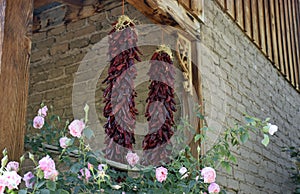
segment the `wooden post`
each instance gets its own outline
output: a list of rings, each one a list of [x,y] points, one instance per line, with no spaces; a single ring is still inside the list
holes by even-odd
[[[0,45],[2,52],[2,56],[0,60],[1,67],[0,72],[0,151],[7,147],[10,160],[17,160],[22,155],[24,144],[24,137],[26,122],[25,120],[26,114],[28,90],[29,70],[31,46],[30,34],[29,32],[31,24],[32,24],[33,0],[0,0]]]
[[[193,41],[192,44],[192,62],[193,60],[192,70],[193,86],[195,89],[196,94],[195,94],[198,98],[198,102],[200,106],[200,112],[203,116],[204,115],[203,102],[202,85],[201,70],[200,68],[202,64],[201,63],[202,58],[201,57],[201,47],[199,41]],[[197,149],[199,145],[201,149],[199,155],[203,156],[205,152],[204,142],[200,142],[200,139],[199,141],[195,143],[193,138],[193,140],[190,145],[193,156],[198,156],[198,152]],[[196,127],[195,125],[196,130],[196,134],[204,133],[200,130],[204,125],[204,120],[200,119]]]

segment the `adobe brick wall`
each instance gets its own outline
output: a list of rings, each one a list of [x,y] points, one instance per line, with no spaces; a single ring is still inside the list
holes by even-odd
[[[203,51],[201,56],[203,60],[199,67],[202,74],[203,84],[203,95],[205,107],[205,113],[208,124],[217,131],[211,134],[210,142],[212,143],[225,127],[231,126],[236,122],[243,122],[243,112],[260,118],[271,117],[271,122],[279,126],[279,131],[271,140],[270,145],[266,148],[260,143],[261,139],[252,135],[252,139],[241,148],[235,151],[239,161],[238,166],[234,167],[232,175],[224,172],[218,172],[217,182],[228,188],[229,193],[290,193],[293,186],[289,177],[289,168],[292,164],[287,154],[281,152],[281,147],[299,144],[300,108],[300,96],[254,45],[250,42],[244,34],[218,6],[212,1],[205,1],[205,20],[201,27],[201,43],[206,47]],[[82,71],[78,69],[82,61],[97,63],[105,63],[105,61],[97,61],[97,55],[92,59],[86,56],[101,39],[105,37],[111,28],[111,24],[121,13],[120,4],[116,4],[91,17],[67,24],[61,24],[53,28],[33,34],[33,40],[30,75],[28,114],[28,120],[33,118],[41,102],[54,106],[54,112],[61,116],[63,121],[74,118],[72,110],[72,96],[75,74],[78,79],[77,84],[83,87],[90,87],[89,83],[96,80],[96,93],[93,88],[88,88],[88,93],[79,93],[81,101],[73,102],[78,105],[75,109],[82,110],[85,103],[91,103],[87,97],[95,96],[95,105],[99,112],[90,116],[98,118],[101,123],[105,121],[100,112],[103,108],[102,97],[102,91],[105,86],[100,81],[104,79],[107,68],[101,73],[99,78],[90,78],[89,74],[99,70],[92,67]],[[136,89],[139,95],[136,101],[139,112],[138,121],[142,123],[146,121],[143,115],[147,93],[148,82],[142,82]],[[146,24],[151,23],[148,19],[130,5],[126,5],[124,12],[141,23]],[[141,47],[144,54],[142,60],[148,60],[156,47]],[[139,36],[150,38],[154,41],[160,41],[159,36],[146,32],[139,32]],[[76,111],[78,118],[83,117],[83,112]],[[144,134],[146,129],[140,129],[140,134]],[[107,54],[99,52],[98,56]],[[143,69],[139,69],[139,73],[143,73]]]
[[[235,152],[238,157],[238,165],[233,168],[233,176],[223,173],[217,180],[228,187],[231,193],[291,193],[293,189],[293,185],[290,178],[289,169],[293,164],[286,153],[283,153],[281,147],[295,145],[299,145],[300,132],[299,128],[300,124],[300,95],[271,64],[255,45],[250,42],[250,41],[230,18],[222,12],[218,5],[213,1],[204,1],[204,13],[205,19],[204,24],[201,29],[201,42],[206,46],[210,53],[209,62],[201,64],[201,70],[203,74],[204,86],[204,95],[206,113],[209,117],[207,122],[217,129],[221,129],[227,126],[232,126],[234,122],[243,122],[243,112],[263,119],[270,116],[272,123],[278,125],[279,131],[271,139],[269,146],[265,148],[260,142],[262,137],[252,136],[251,140]]]
[[[106,84],[101,84],[107,75],[108,62],[107,51],[102,46],[101,40],[106,37],[111,29],[111,25],[122,12],[121,6],[121,2],[110,4],[110,7],[106,8],[100,13],[90,17],[66,24],[62,23],[51,29],[41,29],[41,31],[33,34],[33,40],[30,74],[28,113],[27,117],[30,121],[35,115],[42,101],[49,106],[53,106],[53,113],[60,116],[63,124],[67,119],[80,118],[84,118],[84,113],[83,108],[86,103],[92,106],[95,104],[96,112],[90,112],[90,120],[96,120],[96,122],[90,123],[90,127],[94,130],[100,138],[94,144],[102,144],[104,135],[103,125],[106,121],[102,114],[102,111],[104,106],[102,94]],[[138,96],[135,100],[138,111],[137,122],[147,124],[144,116],[147,94],[148,96],[148,80],[142,78],[146,78],[147,70],[144,66],[149,66],[147,62],[143,65],[136,65],[139,73],[136,88]],[[133,7],[126,4],[124,12],[138,24],[152,24],[149,20]],[[159,45],[161,40],[160,33],[149,33],[149,31],[140,31],[139,34],[140,39],[144,39],[151,40],[155,45]],[[157,46],[143,46],[139,48],[143,51],[142,61],[149,61]],[[143,136],[147,134],[146,126],[142,125],[136,129],[136,133],[141,135],[137,140],[137,147],[141,147]],[[74,92],[73,86],[80,87],[88,90]],[[175,79],[179,80],[182,79],[182,74],[178,74]],[[80,65],[88,64],[84,69],[80,69]],[[178,113],[182,112],[178,102]],[[96,83],[96,87],[91,87],[93,81]],[[104,47],[107,46],[107,41],[104,41]],[[77,95],[76,99],[72,98],[72,95]]]
[[[33,40],[30,73],[29,100],[28,107],[28,120],[33,117],[41,102],[45,102],[45,104],[53,105],[55,113],[60,115],[64,118],[72,118],[73,115],[71,111],[72,97],[72,90],[75,74],[80,64],[86,55],[96,43],[106,36],[111,28],[111,23],[115,21],[117,17],[114,15],[121,15],[119,4],[115,4],[115,6],[104,12],[98,14],[91,17],[67,24],[61,24],[53,28],[33,34]],[[139,21],[142,15],[131,7],[126,7],[126,12],[130,13],[131,16]],[[103,89],[104,85],[98,84],[98,90]],[[120,14],[112,14],[113,12],[117,12],[118,9]],[[100,79],[104,80],[105,73]],[[107,61],[103,61],[102,63],[107,63]],[[144,17],[142,20],[147,21]]]

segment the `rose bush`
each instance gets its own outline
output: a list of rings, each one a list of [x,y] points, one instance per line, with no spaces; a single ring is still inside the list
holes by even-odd
[[[234,156],[230,151],[230,147],[237,146],[247,141],[250,130],[263,135],[262,143],[266,146],[269,142],[269,135],[273,135],[278,129],[275,125],[268,124],[269,119],[262,121],[253,117],[246,116],[246,124],[242,126],[237,125],[232,128],[226,129],[215,145],[203,155],[200,155],[201,147],[197,148],[198,153],[197,157],[191,154],[191,149],[188,145],[168,163],[164,163],[159,166],[143,166],[139,165],[140,157],[138,153],[128,152],[125,157],[128,163],[127,167],[127,171],[138,170],[137,174],[133,176],[125,170],[120,170],[111,165],[104,159],[95,154],[90,148],[86,141],[94,136],[93,132],[89,127],[87,123],[88,117],[88,106],[84,107],[85,115],[85,120],[74,119],[70,124],[68,120],[63,128],[57,127],[60,121],[60,117],[48,114],[48,108],[42,105],[33,121],[32,126],[41,132],[34,135],[29,133],[30,137],[26,137],[26,141],[27,149],[31,150],[34,154],[28,153],[29,159],[33,162],[34,166],[31,171],[25,171],[22,179],[19,172],[25,157],[20,157],[20,163],[15,161],[8,162],[8,157],[6,151],[3,152],[3,157],[1,161],[0,178],[0,193],[15,193],[17,190],[19,194],[32,193],[59,193],[63,194],[70,193],[184,193],[225,193],[216,182],[217,178],[216,168],[220,166],[225,168],[230,172],[230,166],[232,162],[237,162]],[[194,142],[205,141],[206,137],[205,133],[209,127],[203,127],[200,134],[195,135]],[[187,121],[183,120],[177,128],[183,134],[185,130],[192,128]],[[23,179],[24,183],[24,187],[20,188],[20,184]],[[198,113],[199,118],[204,117]],[[177,139],[178,143],[183,140]],[[50,148],[47,144],[51,144]]]

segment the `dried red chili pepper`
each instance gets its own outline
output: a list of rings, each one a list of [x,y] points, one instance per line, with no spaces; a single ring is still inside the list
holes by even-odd
[[[146,101],[148,104],[146,110],[145,115],[148,121],[149,131],[145,137],[143,141],[144,158],[142,164],[147,165],[151,164],[153,165],[157,165],[167,161],[170,155],[171,151],[167,146],[171,144],[170,140],[174,132],[172,129],[174,122],[173,114],[176,110],[175,106],[174,93],[174,81],[175,71],[172,59],[172,54],[171,49],[162,44],[158,49],[153,55],[150,62],[150,68],[148,74],[150,77],[150,83],[148,97]]]
[[[104,125],[106,136],[105,140],[106,148],[104,149],[105,157],[111,160],[126,163],[125,157],[128,150],[132,150],[135,140],[134,136],[135,122],[137,111],[134,100],[136,93],[134,89],[134,80],[137,74],[136,68],[134,64],[136,60],[141,61],[139,55],[141,53],[136,45],[137,41],[137,35],[132,21],[126,16],[122,15],[113,25],[113,28],[109,34],[109,50],[110,64],[107,78],[102,82],[107,84],[107,86],[103,93],[105,106],[102,114],[108,119],[105,125]]]

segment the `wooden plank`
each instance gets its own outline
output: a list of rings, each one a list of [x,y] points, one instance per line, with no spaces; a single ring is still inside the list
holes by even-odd
[[[258,9],[257,2],[258,4],[257,0],[253,0],[251,1],[252,5],[251,3],[252,11],[252,24],[253,36],[253,40],[256,45],[260,48],[261,47],[260,43],[259,30],[259,22]]]
[[[297,66],[300,64],[296,64],[296,53],[295,36],[294,22],[295,22],[293,15],[292,1],[286,1],[288,2],[289,18],[290,31],[291,47],[291,51],[292,57],[291,55],[292,67],[291,66],[292,71],[291,74],[294,79],[294,85],[295,87],[298,80],[297,75],[296,77],[297,71]]]
[[[45,6],[54,2],[58,2],[54,0],[34,0],[34,7],[35,9],[38,8]]]
[[[266,35],[267,51],[267,55],[270,60],[273,61],[272,41],[271,24],[271,19],[269,5],[269,0],[265,0],[264,3],[265,1],[265,17],[266,31]]]
[[[202,56],[201,50],[203,50],[203,49],[200,42],[199,44],[199,41],[195,41],[193,42],[192,43],[192,60],[195,64],[192,65],[192,74],[193,86],[195,89],[196,94],[199,105],[201,106],[200,111],[201,114],[204,115],[203,96],[202,88],[203,88],[202,82],[201,73],[198,68],[201,68],[202,62],[203,60],[201,56]],[[197,151],[197,147],[200,143],[201,150],[200,155],[204,155],[205,147],[205,143],[191,141],[191,147],[193,155],[198,155]],[[199,130],[204,126],[204,120],[199,119],[198,125],[196,129],[196,133],[202,133],[204,132]]]
[[[236,20],[237,24],[241,27],[242,30],[245,30],[244,19],[244,8],[242,7],[244,7],[243,3],[244,5],[244,0],[236,0]]]
[[[5,17],[6,1],[7,0],[2,0],[0,3],[0,76],[1,74],[1,65],[2,51],[3,41],[4,35],[4,31]]]
[[[275,13],[275,9],[274,0],[269,0],[270,10],[271,27],[272,39],[273,45],[272,43],[273,55],[273,61],[277,69],[279,69],[279,59],[277,43],[277,28],[275,18],[276,17]]]
[[[191,8],[191,4],[190,0],[178,0],[180,4],[184,6],[186,8]]]
[[[278,54],[279,65],[280,71],[284,74],[285,74],[284,59],[283,47],[282,40],[282,34],[281,19],[280,9],[283,8],[280,5],[280,1],[275,1],[275,17],[277,29],[277,36]]]
[[[95,5],[99,3],[99,1],[97,0],[34,0],[34,9],[38,8],[51,4],[55,2],[63,3],[63,4],[75,6],[79,7],[91,5]]]
[[[23,153],[24,147],[24,137],[26,122],[26,114],[28,90],[29,70],[31,46],[30,33],[29,33],[32,22],[33,0],[8,0],[6,6],[5,11],[3,47],[1,62],[0,89],[0,133],[2,138],[0,138],[0,150],[7,148],[11,160],[18,160]]]
[[[244,0],[244,9],[245,15],[244,13],[245,18],[244,16],[245,26],[245,31],[248,37],[251,39],[253,38],[252,28],[252,24],[251,7],[251,0]]]
[[[281,32],[282,36],[281,36],[283,55],[283,63],[285,71],[284,75],[285,75],[288,80],[289,80],[289,69],[288,64],[289,64],[288,60],[287,43],[286,37],[287,37],[286,33],[285,18],[285,13],[284,6],[283,2],[286,0],[279,0],[280,15],[281,25]]]
[[[172,0],[163,0],[165,1],[157,0],[148,0],[147,3],[143,3],[142,4],[140,0],[127,0],[127,2],[134,6],[134,7],[154,21],[162,24],[174,26],[181,26],[181,28],[191,35],[198,38],[199,34],[200,24],[197,19],[192,16],[183,6]]]
[[[266,55],[267,55],[266,44],[266,36],[265,27],[266,29],[265,21],[264,0],[259,0],[258,3],[258,7],[259,23],[259,30],[260,42],[261,42],[260,44],[262,52]]]
[[[192,11],[199,19],[203,21],[204,19],[204,14],[203,10],[204,6],[203,7],[204,0],[191,0],[191,7]]]
[[[216,1],[222,8],[223,9],[225,10],[226,8],[226,0],[216,0]]]
[[[226,10],[229,15],[235,20],[236,19],[235,12],[235,0],[227,0],[226,3]]]
[[[297,90],[300,90],[300,28],[299,20],[300,13],[298,9],[300,4],[299,1],[293,1],[293,6],[292,4],[293,9],[294,23],[295,33],[296,51],[296,64],[298,64],[297,69],[296,76],[297,80],[296,87]]]
[[[288,80],[290,80],[293,86],[295,84],[294,81],[295,81],[292,72],[293,71],[292,66],[293,68],[292,61],[292,49],[291,44],[290,31],[289,18],[289,14],[288,3],[287,1],[283,1],[284,6],[285,22],[284,21],[286,28],[286,34],[287,46],[287,50],[288,64],[287,62],[288,68],[286,69],[289,69]]]

